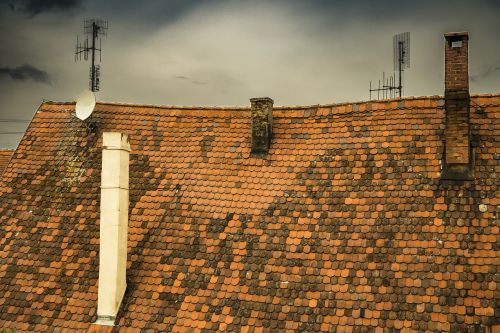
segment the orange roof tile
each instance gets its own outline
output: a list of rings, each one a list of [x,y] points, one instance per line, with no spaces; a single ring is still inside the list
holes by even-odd
[[[4,170],[7,166],[9,162],[14,151],[15,150],[7,149],[0,149],[0,175],[2,174]]]
[[[498,321],[499,228],[497,221],[499,200],[497,175],[500,152],[500,95],[479,95],[472,98],[487,111],[480,114],[471,109],[472,134],[477,138],[475,180],[459,183],[440,181],[444,116],[442,96],[358,103],[274,108],[273,142],[266,158],[250,156],[250,108],[170,107],[98,103],[91,119],[84,124],[74,116],[74,103],[42,103],[3,176],[0,199],[0,324],[20,332],[56,330],[90,332],[99,328],[91,325],[96,319],[98,270],[101,139],[103,131],[121,131],[129,134],[131,140],[128,287],[117,321],[120,332],[145,331],[309,331],[462,331],[472,324],[490,326]]]

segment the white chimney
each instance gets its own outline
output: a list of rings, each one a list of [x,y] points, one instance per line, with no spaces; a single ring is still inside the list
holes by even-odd
[[[107,325],[113,325],[121,303],[126,287],[127,241],[129,194],[129,162],[130,146],[127,134],[115,132],[104,132],[103,137],[101,188],[100,231],[99,272],[97,320],[96,324]]]

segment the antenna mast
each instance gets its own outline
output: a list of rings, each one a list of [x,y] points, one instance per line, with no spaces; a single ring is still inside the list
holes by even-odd
[[[393,50],[394,74],[386,78],[384,71],[383,75],[382,86],[380,86],[380,80],[377,88],[372,88],[371,80],[369,89],[370,95],[370,101],[372,98],[372,92],[377,92],[377,99],[380,99],[380,93],[382,93],[382,98],[392,98],[396,96],[396,93],[401,99],[403,91],[404,70],[410,67],[410,33],[408,32],[398,34],[393,36]],[[398,76],[396,78],[396,72],[398,72]]]
[[[91,92],[100,91],[100,65],[96,65],[96,53],[99,52],[99,63],[101,60],[101,36],[107,36],[108,25],[107,21],[96,19],[89,19],[84,21],[84,33],[86,37],[83,43],[79,42],[78,37],[75,51],[75,61],[82,60],[82,54],[84,59],[88,61],[89,53],[91,54],[91,64],[89,77],[90,81],[89,86]],[[99,42],[99,46],[97,46],[97,42]]]

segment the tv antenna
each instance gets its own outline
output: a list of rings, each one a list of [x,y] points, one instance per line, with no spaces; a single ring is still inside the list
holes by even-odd
[[[80,42],[77,35],[77,40],[75,52],[75,61],[82,60],[82,54],[84,61],[88,60],[90,52],[91,59],[90,76],[89,74],[90,82],[89,87],[91,92],[100,91],[100,72],[101,70],[100,65],[96,65],[96,53],[99,52],[99,63],[101,59],[102,41],[101,36],[107,36],[108,25],[107,21],[96,19],[89,19],[84,21],[84,33],[86,37],[84,41]],[[99,46],[97,46],[97,42],[99,42]]]
[[[410,32],[405,32],[393,36],[393,53],[394,71],[392,75],[386,77],[383,71],[382,83],[379,79],[377,88],[372,88],[372,83],[370,80],[370,86],[369,90],[370,94],[370,101],[372,98],[372,92],[377,92],[377,99],[394,98],[397,94],[401,99],[403,91],[404,70],[410,67]]]

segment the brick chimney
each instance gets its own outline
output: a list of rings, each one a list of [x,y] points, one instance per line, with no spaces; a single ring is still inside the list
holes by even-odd
[[[472,178],[472,157],[470,133],[469,108],[469,90],[468,67],[468,41],[469,37],[467,32],[454,32],[445,34],[445,118],[445,146],[442,179],[459,180],[466,180]]]
[[[270,146],[272,135],[273,118],[272,114],[274,101],[270,98],[266,97],[250,99],[252,114],[252,127],[251,150],[251,154],[267,154]]]
[[[98,317],[96,324],[105,325],[113,325],[121,303],[126,287],[127,241],[129,194],[129,160],[130,146],[127,134],[115,132],[104,132],[103,139],[101,185],[100,232],[98,303],[97,313]]]

